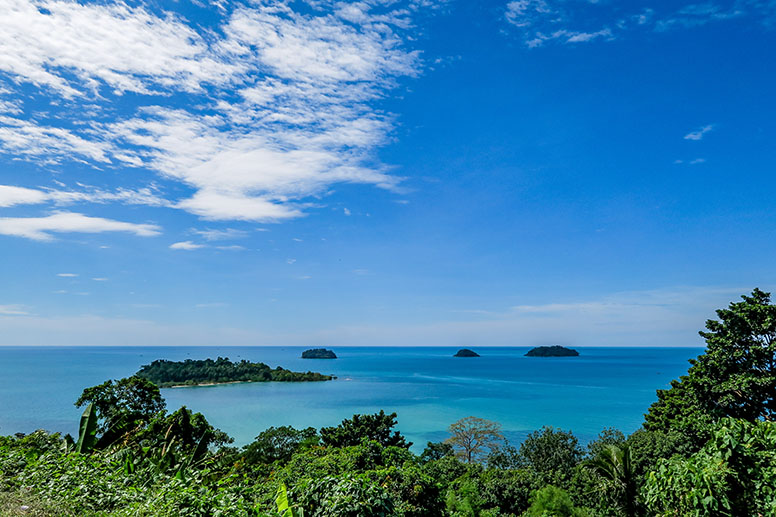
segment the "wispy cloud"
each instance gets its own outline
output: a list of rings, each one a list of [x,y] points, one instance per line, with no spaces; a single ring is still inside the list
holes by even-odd
[[[0,207],[14,204],[115,202],[144,204],[182,209],[203,219],[277,222],[304,216],[310,207],[308,198],[324,196],[335,183],[361,183],[394,190],[401,181],[376,159],[376,149],[387,142],[395,123],[391,115],[375,107],[400,78],[418,75],[423,68],[418,52],[408,47],[414,12],[434,3],[425,1],[336,3],[317,2],[313,9],[296,10],[292,2],[254,3],[214,12],[215,30],[199,29],[178,13],[115,2],[96,3],[55,0],[9,0],[0,22],[0,70],[7,76],[6,89],[22,99],[21,88],[30,84],[52,100],[50,112],[44,116],[16,103],[0,120],[0,151],[45,165],[74,159],[94,168],[143,169],[157,173],[160,182],[183,184],[191,194],[168,200],[146,185],[114,192],[93,190],[77,193],[71,189],[0,191]],[[131,112],[117,117],[114,105],[118,98]],[[125,175],[127,186],[135,175]]]
[[[73,273],[58,273],[57,275],[58,277],[71,278],[77,277],[80,275]]]
[[[231,228],[224,229],[207,229],[203,230],[193,229],[193,233],[202,237],[208,241],[216,241],[240,239],[248,236],[250,232]]]
[[[54,239],[51,233],[90,233],[123,232],[145,237],[160,235],[160,228],[152,224],[138,224],[97,217],[91,217],[79,213],[67,212],[56,212],[44,217],[13,218],[9,217],[0,218],[0,235],[17,236],[39,241],[50,241]]]
[[[704,135],[713,130],[714,126],[712,125],[706,125],[695,131],[693,131],[685,135],[684,138],[685,140],[698,141],[703,139]]]
[[[514,0],[506,3],[504,17],[507,23],[520,31],[527,47],[539,47],[550,41],[565,43],[581,43],[597,39],[614,40],[632,31],[663,31],[700,26],[710,23],[748,16],[760,20],[767,26],[776,18],[776,5],[773,1],[746,0],[724,1],[702,3],[682,2],[671,4],[669,9],[647,8],[633,8],[629,13],[626,6],[608,2],[589,1],[583,2],[569,2],[561,0]]]
[[[21,316],[28,315],[29,313],[24,306],[18,305],[0,305],[0,315],[15,316]]]
[[[190,251],[200,249],[205,247],[205,245],[195,243],[191,241],[183,241],[181,242],[177,242],[170,245],[169,248],[175,250],[181,250]]]

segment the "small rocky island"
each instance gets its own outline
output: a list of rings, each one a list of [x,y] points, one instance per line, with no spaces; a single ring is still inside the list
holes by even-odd
[[[461,349],[453,356],[456,357],[479,357],[481,356],[477,353],[469,349],[463,348],[465,349]]]
[[[527,352],[524,356],[531,357],[574,357],[579,356],[579,352],[575,350],[558,345],[554,345],[552,346],[542,346],[536,347]]]
[[[304,382],[333,380],[333,376],[312,372],[295,372],[279,367],[273,369],[264,363],[255,363],[244,360],[233,362],[226,358],[219,357],[215,359],[197,360],[187,359],[183,361],[157,360],[147,365],[143,365],[136,375],[149,380],[162,388],[171,387],[198,386],[245,382]]]
[[[336,359],[337,357],[335,353],[331,350],[326,349],[322,348],[316,348],[314,349],[309,349],[303,352],[301,357],[305,359]]]

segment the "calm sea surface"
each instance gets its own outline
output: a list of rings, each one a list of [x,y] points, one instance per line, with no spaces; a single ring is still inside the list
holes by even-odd
[[[671,380],[687,372],[688,360],[702,353],[702,348],[579,348],[580,358],[524,358],[527,347],[501,348],[476,347],[481,358],[452,358],[457,348],[421,347],[337,347],[337,360],[301,360],[302,347],[0,347],[0,435],[43,429],[76,434],[80,411],[72,405],[83,389],[109,379],[130,376],[142,365],[161,358],[174,360],[224,357],[257,361],[298,371],[317,371],[338,376],[336,381],[315,383],[256,383],[161,390],[170,411],[184,405],[205,415],[210,422],[233,436],[240,446],[271,425],[291,425],[297,427],[334,425],[356,413],[376,412],[381,409],[398,414],[399,429],[416,444],[415,451],[428,441],[447,438],[446,427],[457,419],[472,415],[500,422],[509,439],[517,443],[529,432],[546,424],[574,431],[582,441],[594,438],[603,427],[616,427],[629,434],[640,426],[644,412],[656,398],[655,390],[666,387]]]

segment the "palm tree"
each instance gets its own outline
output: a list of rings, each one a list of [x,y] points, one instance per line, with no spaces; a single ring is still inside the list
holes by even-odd
[[[600,451],[596,457],[588,461],[588,466],[609,486],[614,488],[620,501],[621,507],[626,517],[636,517],[638,513],[638,504],[637,499],[638,491],[630,448],[626,444],[618,445],[609,444]]]

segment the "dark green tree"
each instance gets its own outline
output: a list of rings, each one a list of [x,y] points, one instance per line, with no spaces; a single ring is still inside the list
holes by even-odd
[[[412,445],[397,431],[391,430],[397,423],[397,413],[386,414],[383,410],[379,412],[371,415],[356,414],[350,419],[343,420],[339,426],[321,428],[320,432],[322,443],[327,446],[342,447],[358,445],[365,439],[375,441],[384,446],[392,446],[408,448]]]
[[[242,456],[247,464],[268,464],[278,461],[286,462],[301,448],[318,444],[319,439],[315,428],[310,427],[300,430],[290,426],[281,426],[279,427],[271,427],[260,433],[253,442],[243,448]]]
[[[583,459],[583,452],[576,437],[570,432],[548,426],[530,434],[521,445],[519,451],[519,459],[520,463],[534,472],[544,484],[554,484],[562,487],[567,486],[573,476],[575,467]]]
[[[454,450],[451,444],[444,442],[431,442],[429,441],[420,458],[421,462],[425,463],[431,461],[439,460],[445,457],[454,455]]]
[[[133,427],[147,423],[156,415],[165,410],[165,403],[157,386],[149,380],[135,376],[114,381],[109,380],[99,385],[85,389],[75,403],[78,408],[93,403],[99,419],[98,432],[102,435],[119,435]]]
[[[672,382],[670,390],[658,390],[658,401],[651,406],[645,418],[645,429],[665,432],[676,430],[693,437],[697,450],[708,438],[713,424],[724,416],[750,421],[763,420],[772,421],[776,416],[776,306],[771,303],[770,294],[755,288],[750,296],[742,296],[743,301],[730,304],[728,308],[717,310],[718,320],[708,320],[706,324],[707,331],[699,333],[706,341],[706,352],[691,362],[688,374]]]

